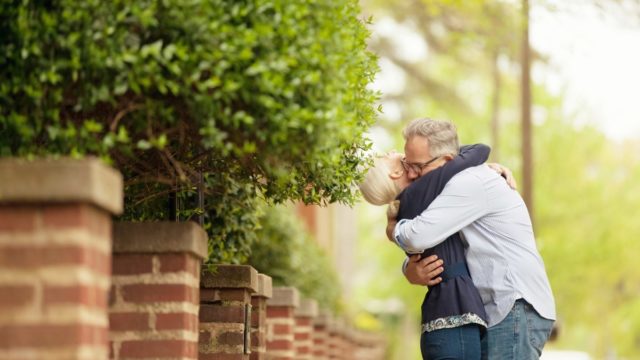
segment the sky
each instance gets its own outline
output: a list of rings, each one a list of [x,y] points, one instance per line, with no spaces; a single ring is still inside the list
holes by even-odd
[[[592,123],[602,130],[608,137],[615,140],[640,139],[640,21],[633,21],[619,12],[609,11],[600,11],[589,5],[587,1],[572,1],[570,10],[551,11],[541,6],[531,8],[531,43],[533,47],[550,56],[551,62],[546,71],[533,71],[534,79],[544,81],[551,91],[565,91],[567,113],[578,114],[577,123]]]

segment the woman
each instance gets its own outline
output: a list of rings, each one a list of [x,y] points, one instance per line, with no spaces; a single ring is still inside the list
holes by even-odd
[[[424,359],[456,359],[475,360],[481,358],[481,335],[487,327],[487,318],[480,296],[471,279],[464,256],[464,243],[457,232],[435,248],[424,250],[422,257],[436,255],[444,261],[444,271],[441,276],[443,281],[437,285],[430,287],[422,305],[422,322],[421,351]],[[361,191],[366,200],[375,205],[391,204],[389,210],[392,214],[397,212],[397,220],[414,218],[427,208],[442,190],[449,179],[464,169],[482,164],[487,160],[490,150],[487,146],[479,144],[461,148],[460,153],[456,157],[451,156],[444,165],[429,172],[411,184],[405,174],[412,165],[404,163],[402,154],[392,153],[377,159],[360,186]],[[493,163],[492,168],[509,176],[509,171]]]

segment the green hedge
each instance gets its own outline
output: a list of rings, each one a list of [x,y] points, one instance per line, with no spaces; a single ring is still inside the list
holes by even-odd
[[[367,89],[377,71],[376,58],[366,50],[367,30],[359,15],[357,1],[253,0],[82,0],[1,1],[0,15],[0,156],[97,155],[116,166],[125,176],[126,214],[127,219],[166,219],[166,195],[177,189],[182,219],[204,212],[205,226],[211,237],[212,262],[238,262],[245,259],[255,238],[258,202],[279,202],[290,199],[311,203],[350,202],[354,199],[354,185],[362,175],[358,166],[369,143],[363,134],[375,120],[376,94]],[[193,198],[199,173],[204,176],[205,206],[199,209]]]
[[[285,207],[273,207],[268,209],[261,218],[261,228],[258,232],[258,241],[254,244],[252,253],[247,263],[256,268],[259,272],[271,276],[274,286],[295,286],[305,297],[316,299],[322,308],[329,309],[338,314],[342,309],[340,301],[340,282],[330,257],[309,235],[295,215]]]

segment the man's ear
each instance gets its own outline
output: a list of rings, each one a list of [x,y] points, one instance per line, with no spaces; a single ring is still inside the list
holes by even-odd
[[[454,157],[453,155],[449,154],[446,155],[444,155],[443,158],[445,161],[451,161]]]

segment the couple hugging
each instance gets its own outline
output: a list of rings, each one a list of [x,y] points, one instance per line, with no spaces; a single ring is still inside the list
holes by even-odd
[[[402,269],[410,284],[430,286],[422,305],[421,351],[424,359],[460,359],[519,360],[538,359],[551,331],[556,316],[554,300],[542,259],[536,247],[531,221],[525,203],[517,192],[510,171],[497,164],[483,165],[490,152],[489,147],[480,144],[460,147],[455,127],[451,123],[426,119],[413,120],[404,130],[405,155],[392,152],[376,159],[360,186],[364,199],[375,205],[389,204],[387,236],[408,254]]]

